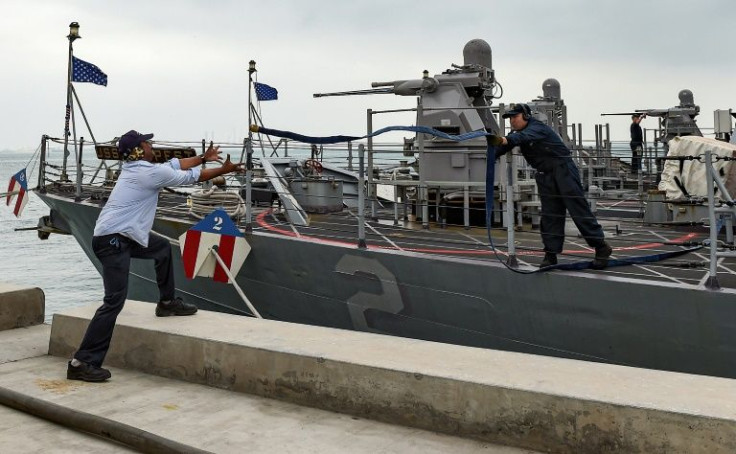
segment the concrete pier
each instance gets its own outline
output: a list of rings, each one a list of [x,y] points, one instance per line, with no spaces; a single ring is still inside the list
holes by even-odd
[[[89,415],[128,425],[195,448],[215,453],[346,453],[443,453],[535,454],[531,451],[375,421],[209,386],[164,378],[144,372],[111,367],[113,378],[104,384],[65,380],[67,358],[48,356],[51,325],[37,325],[0,332],[0,388]],[[13,453],[90,452],[103,453],[136,452],[119,444],[85,434],[0,405],[0,450]],[[132,303],[123,313],[136,306],[153,318],[153,305]]]
[[[736,452],[736,406],[729,397],[736,394],[736,380],[656,371],[466,347],[205,312],[190,317],[171,319],[154,318],[152,304],[129,301],[119,319],[107,364],[127,369],[357,416],[389,423],[540,451],[575,453],[623,452],[630,453],[697,453]],[[67,358],[75,348],[95,307],[84,307],[54,316],[49,353]]]
[[[92,384],[65,380],[66,362],[76,348],[97,305],[55,313],[52,326],[40,325],[0,332],[0,388],[129,425],[201,449],[217,452],[375,452],[604,453],[736,453],[736,380],[648,370],[504,352],[234,316],[203,311],[192,317],[156,318],[153,304],[129,301],[120,315],[106,363],[114,375],[109,382]],[[122,448],[0,407],[0,437],[7,452],[41,452],[69,445],[76,451],[117,452]]]

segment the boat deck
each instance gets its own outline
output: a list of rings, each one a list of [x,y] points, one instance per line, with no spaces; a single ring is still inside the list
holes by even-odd
[[[507,262],[508,241],[506,229],[494,226],[491,230],[492,248],[486,227],[442,226],[431,221],[428,229],[410,219],[394,225],[392,208],[381,208],[377,213],[377,219],[366,218],[366,243],[368,248],[379,248],[475,260]],[[709,238],[706,228],[642,224],[640,220],[626,216],[619,218],[598,215],[607,239],[614,249],[613,259],[625,260],[631,258],[675,252],[701,245]],[[325,214],[311,214],[309,227],[296,226],[288,222],[283,210],[273,207],[260,206],[254,208],[253,230],[325,242],[352,245],[358,245],[358,210],[345,208],[342,212]],[[709,249],[705,247],[698,250],[655,262],[610,267],[604,270],[583,269],[576,272],[704,287],[709,275]],[[527,271],[536,270],[544,255],[539,230],[526,223],[513,234],[519,270]],[[565,248],[558,258],[561,264],[593,260],[594,251],[586,243],[568,217]],[[190,215],[185,196],[180,193],[161,192],[158,213],[196,223],[197,219]],[[736,289],[736,257],[718,258],[717,281],[721,288]],[[65,198],[75,199],[73,185],[47,186],[48,191]],[[104,199],[106,190],[98,187],[86,187],[83,197],[99,203]],[[552,269],[544,272],[560,273],[565,271]],[[721,234],[719,240],[725,240],[725,234]],[[242,218],[239,226],[246,227]]]
[[[506,263],[508,258],[507,229],[494,227],[491,233],[494,248],[490,246],[487,229],[483,227],[441,226],[432,222],[427,230],[422,225],[408,221],[396,225],[391,221],[379,220],[366,220],[366,243],[368,248],[381,248],[478,260],[496,260]],[[632,219],[602,220],[607,241],[614,247],[613,259],[625,260],[635,257],[650,256],[693,248],[708,239],[708,232],[703,229],[696,231],[675,227],[647,225]],[[709,277],[709,250],[708,247],[656,262],[609,267],[604,270],[582,269],[584,273],[702,286]],[[347,210],[327,215],[311,215],[309,227],[299,227],[289,224],[281,213],[274,211],[262,211],[257,215],[254,229],[291,236],[345,244],[357,244],[358,220],[356,212]],[[536,270],[544,255],[539,231],[526,224],[520,231],[513,232],[519,270]],[[594,252],[579,234],[574,224],[567,219],[565,248],[558,258],[561,263],[585,262],[593,260]],[[722,288],[736,289],[736,258],[719,258],[717,273],[718,282]],[[550,270],[544,272],[565,272],[560,270]]]

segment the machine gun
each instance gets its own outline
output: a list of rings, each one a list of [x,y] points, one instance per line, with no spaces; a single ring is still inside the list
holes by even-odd
[[[416,125],[430,127],[454,135],[462,134],[483,129],[500,135],[500,128],[492,110],[493,99],[501,96],[502,89],[495,79],[490,46],[485,40],[475,39],[467,43],[463,49],[464,65],[455,65],[443,72],[430,77],[429,72],[425,70],[422,78],[376,82],[372,82],[372,89],[313,94],[315,98],[358,95],[387,94],[420,97],[421,109],[417,110]],[[487,142],[482,138],[459,142],[426,136],[423,140],[425,154],[420,166],[421,175],[427,180],[436,181],[473,182],[485,181]],[[405,146],[405,154],[411,154],[415,148],[411,143]]]
[[[430,77],[429,72],[425,70],[422,78],[377,82],[371,82],[372,89],[319,93],[312,94],[316,98],[342,96],[382,94],[393,94],[399,96],[419,96],[424,110],[421,118],[417,118],[417,125],[432,127],[451,134],[460,134],[484,128],[499,133],[500,129],[491,112],[492,99],[497,98],[497,90],[501,87],[496,81],[492,66],[491,49],[487,42],[478,39],[468,42],[463,50],[464,65],[454,65],[442,73]]]
[[[607,113],[601,114],[602,116],[615,115],[635,115],[655,117],[659,117],[661,122],[661,129],[660,136],[656,139],[665,145],[665,149],[668,149],[668,143],[673,137],[691,135],[702,136],[702,133],[698,127],[695,119],[700,111],[700,107],[695,105],[692,91],[685,89],[679,92],[678,96],[680,100],[680,105],[667,109],[638,109],[632,112],[612,113]]]

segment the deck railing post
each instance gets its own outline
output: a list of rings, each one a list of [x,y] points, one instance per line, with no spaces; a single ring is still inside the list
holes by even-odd
[[[514,165],[514,157],[512,153],[507,153],[507,175],[506,198],[507,237],[508,245],[508,255],[507,264],[511,267],[518,268],[518,262],[515,251],[515,225],[514,202],[514,187],[516,168]]]
[[[710,150],[706,150],[705,155],[706,177],[708,200],[708,208],[710,228],[710,261],[709,276],[704,285],[710,289],[719,289],[720,287],[717,276],[717,263],[718,229],[715,211],[714,182],[714,175],[711,158],[712,154]]]
[[[39,166],[38,187],[40,191],[45,192],[44,188],[45,184],[45,170],[46,162],[47,148],[48,136],[43,134],[41,142],[41,150]]]
[[[396,181],[394,179],[393,190],[394,213],[394,218],[393,225],[398,227],[399,223],[399,206],[398,202],[399,186],[396,185]]]
[[[470,209],[469,205],[470,201],[469,194],[469,188],[466,184],[463,188],[463,197],[464,219],[464,229],[469,231],[470,227]]]
[[[359,144],[358,150],[359,160],[359,176],[358,199],[358,248],[367,248],[365,237],[365,166],[364,162],[365,148],[364,144]]]
[[[377,212],[375,188],[373,182],[373,169],[374,165],[373,160],[373,138],[369,136],[373,131],[373,109],[367,109],[367,135],[369,135],[367,142],[368,153],[367,166],[367,171],[368,185],[367,184],[368,193],[367,194],[371,203],[371,217],[374,221],[377,220]]]
[[[81,200],[82,192],[82,180],[83,176],[82,169],[82,154],[84,143],[84,137],[80,137],[79,151],[77,156],[76,171],[76,184],[75,201],[79,202]]]
[[[424,158],[425,154],[424,138],[424,134],[418,132],[417,136],[418,142],[419,164],[420,168],[419,175],[419,179],[420,183],[417,198],[421,208],[422,224],[422,229],[429,229],[429,210],[428,189],[424,177],[423,165],[426,169],[427,164]],[[417,105],[417,118],[419,119],[423,118],[423,104],[420,96]]]
[[[252,136],[249,132],[250,137],[245,140],[247,140],[246,147],[246,171],[245,180],[246,186],[245,215],[246,220],[245,231],[248,234],[252,233],[252,183],[253,169],[252,156],[253,152],[252,143]]]
[[[348,146],[347,150],[348,154],[348,169],[349,171],[353,171],[353,159],[352,142],[348,142]]]

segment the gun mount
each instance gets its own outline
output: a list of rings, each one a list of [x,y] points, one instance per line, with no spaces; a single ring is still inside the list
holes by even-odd
[[[637,115],[655,117],[659,117],[661,122],[660,129],[660,133],[656,140],[663,143],[667,151],[668,147],[668,142],[675,137],[682,136],[703,136],[696,123],[696,118],[700,111],[700,107],[695,105],[692,91],[687,89],[682,89],[678,94],[680,102],[678,106],[666,109],[638,109],[632,112],[608,113],[601,114],[602,116],[613,115]]]
[[[502,96],[502,88],[496,80],[492,64],[492,53],[490,45],[484,40],[476,39],[468,42],[463,49],[463,65],[452,64],[450,69],[431,77],[425,69],[423,78],[374,82],[371,89],[339,92],[313,94],[317,97],[378,94],[391,93],[398,96],[414,96],[419,98],[421,107],[417,114],[416,124],[433,128],[454,135],[485,129],[500,134],[500,127],[493,114],[493,99]],[[424,160],[420,164],[424,179],[435,181],[485,181],[485,159],[487,144],[483,138],[458,143],[435,137],[424,136]],[[404,152],[410,156],[417,146],[409,146]]]

